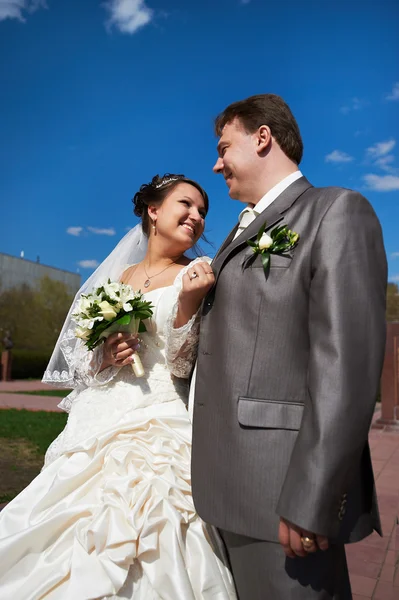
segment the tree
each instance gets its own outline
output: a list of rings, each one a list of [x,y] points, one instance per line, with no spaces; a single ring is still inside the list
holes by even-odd
[[[72,301],[72,297],[64,283],[46,277],[41,280],[38,289],[33,289],[26,284],[3,291],[0,295],[0,330],[10,331],[14,344],[15,349],[26,350],[51,351],[55,344]]]

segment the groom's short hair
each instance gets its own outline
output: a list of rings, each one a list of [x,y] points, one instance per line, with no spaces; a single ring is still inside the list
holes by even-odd
[[[299,164],[302,158],[303,152],[303,143],[298,125],[289,107],[280,96],[272,94],[262,94],[252,96],[246,99],[231,104],[221,113],[215,118],[215,134],[220,137],[223,129],[226,124],[230,123],[236,119],[240,121],[245,130],[249,133],[254,133],[257,129],[263,125],[269,126],[272,135],[288,158]]]

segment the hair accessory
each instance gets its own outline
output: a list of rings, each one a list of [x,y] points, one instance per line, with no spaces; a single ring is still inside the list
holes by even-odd
[[[157,189],[160,188],[169,183],[173,181],[176,181],[183,178],[179,177],[168,177],[166,178],[165,178],[159,183],[155,185],[156,190]]]

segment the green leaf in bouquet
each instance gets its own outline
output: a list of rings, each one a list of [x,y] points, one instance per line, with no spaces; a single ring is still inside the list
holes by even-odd
[[[109,324],[109,322],[104,321],[102,322],[96,322],[94,326],[93,327],[92,332],[89,337],[90,342],[98,340],[103,332],[108,328]]]
[[[130,324],[132,317],[133,316],[129,313],[128,313],[113,321],[112,320],[112,325],[116,324],[125,326]]]
[[[141,333],[143,333],[147,331],[145,324],[144,325],[143,321],[140,321],[138,332]]]

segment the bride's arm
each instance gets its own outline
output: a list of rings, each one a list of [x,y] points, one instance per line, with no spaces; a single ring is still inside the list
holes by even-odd
[[[200,309],[202,301],[214,283],[214,276],[208,259],[201,259],[192,262],[183,271],[177,282],[178,293],[173,309],[167,321],[165,330],[166,344],[166,362],[171,373],[180,378],[188,378],[190,374],[196,358],[198,344],[200,320]]]
[[[119,370],[115,365],[113,365],[107,360],[108,356],[107,348],[105,346],[106,342],[91,351],[86,348],[82,342],[75,349],[73,360],[74,362],[74,381],[77,387],[81,385],[94,387],[106,384],[113,379]]]

